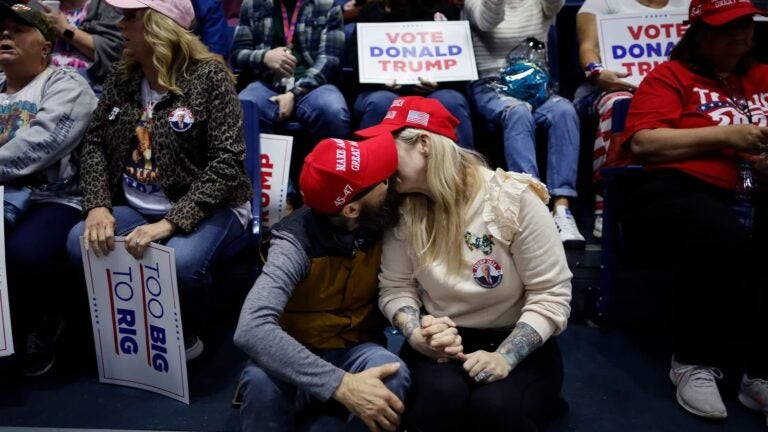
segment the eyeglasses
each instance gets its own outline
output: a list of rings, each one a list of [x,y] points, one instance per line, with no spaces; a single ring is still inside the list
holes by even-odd
[[[369,193],[376,188],[381,184],[388,186],[389,182],[388,178],[378,183],[376,183],[363,189],[355,195],[353,197],[349,202],[354,202],[359,200],[363,198]]]

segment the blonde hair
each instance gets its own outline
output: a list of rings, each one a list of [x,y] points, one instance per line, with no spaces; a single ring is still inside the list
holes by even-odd
[[[144,32],[145,39],[153,49],[152,61],[158,73],[158,83],[175,94],[183,94],[182,90],[177,85],[177,79],[180,73],[186,77],[192,61],[214,61],[220,63],[229,71],[228,67],[220,55],[211,53],[198,37],[169,18],[162,14],[151,9],[145,9],[143,14]],[[124,55],[120,70],[123,79],[127,80],[135,73],[139,66],[135,60]],[[229,72],[230,78],[235,82],[235,77]]]
[[[487,166],[482,156],[476,152],[464,149],[447,137],[419,129],[407,128],[395,135],[397,140],[407,145],[417,145],[423,135],[428,136],[432,144],[429,150],[426,178],[431,197],[421,194],[407,194],[401,207],[402,217],[402,226],[406,227],[408,240],[420,268],[425,267],[439,260],[445,261],[449,272],[458,272],[464,263],[462,250],[466,220],[466,209],[480,189],[481,181],[481,169]]]

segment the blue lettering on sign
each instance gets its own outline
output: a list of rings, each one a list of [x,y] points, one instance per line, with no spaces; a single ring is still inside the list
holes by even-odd
[[[370,47],[370,57],[373,58],[385,56],[391,58],[412,58],[439,57],[456,56],[462,54],[463,50],[460,45],[451,45],[445,46],[436,45],[432,46],[407,46],[401,47],[395,46],[391,46],[384,48],[376,46]]]
[[[121,353],[126,354],[134,355],[138,353],[138,343],[135,337],[136,335],[136,322],[135,313],[133,310],[121,308],[116,308],[117,318],[118,334],[120,334],[119,346]]]
[[[151,362],[153,367],[156,371],[167,373],[169,369],[169,363],[167,357],[167,340],[165,328],[152,324],[149,328],[150,341],[148,341],[152,353]],[[164,315],[164,309],[162,303],[159,298],[162,293],[162,288],[159,277],[159,263],[156,263],[154,268],[150,265],[145,265],[144,268],[153,272],[153,275],[149,275],[145,277],[145,288],[150,297],[147,301],[146,308],[150,315],[155,319],[161,320]]]
[[[153,351],[152,360],[152,364],[154,369],[159,372],[168,372],[169,364],[166,356],[167,352],[166,345],[166,333],[164,329],[158,326],[152,325],[150,327],[151,350]]]
[[[631,44],[627,46],[619,45],[611,45],[611,51],[614,59],[618,60],[630,57],[634,59],[638,59],[660,57],[668,57],[675,45],[675,43],[670,41],[665,44],[662,42],[639,44]]]

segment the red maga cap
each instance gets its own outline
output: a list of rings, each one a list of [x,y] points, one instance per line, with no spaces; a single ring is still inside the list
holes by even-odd
[[[366,188],[386,180],[396,172],[398,161],[397,149],[392,134],[384,134],[374,138],[358,142],[339,139],[325,139],[319,142],[304,160],[299,182],[304,203],[316,211],[327,214],[336,214],[360,192]]]
[[[356,137],[369,138],[382,134],[390,134],[398,130],[409,127],[422,129],[442,135],[457,141],[456,128],[460,123],[439,101],[418,96],[409,96],[395,99],[391,105],[381,124],[355,132]]]
[[[747,16],[759,15],[768,16],[768,12],[755,7],[750,0],[692,0],[690,4],[689,13],[689,18],[686,22],[691,24],[699,22],[703,22],[712,26],[720,26],[737,19]]]

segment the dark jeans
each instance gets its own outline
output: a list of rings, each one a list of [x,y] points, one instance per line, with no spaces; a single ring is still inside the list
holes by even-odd
[[[67,264],[66,253],[66,241],[69,231],[81,218],[81,211],[68,205],[56,203],[41,203],[32,205],[11,231],[7,233],[6,244],[6,257],[8,274],[9,296],[11,300],[13,324],[16,329],[15,334],[21,335],[28,331],[29,327],[36,324],[42,313],[47,312],[59,302],[55,298],[61,291],[62,276],[57,270]]]
[[[628,187],[619,209],[626,246],[638,257],[660,266],[672,274],[675,291],[668,296],[675,306],[672,332],[674,339],[674,354],[677,361],[688,364],[719,366],[730,356],[735,359],[738,354],[726,351],[726,342],[741,339],[752,346],[753,351],[748,369],[750,375],[765,377],[768,358],[765,354],[765,331],[762,323],[758,325],[758,314],[765,313],[763,289],[758,289],[760,277],[755,270],[766,265],[764,235],[761,218],[765,216],[759,209],[752,238],[737,220],[729,207],[734,194],[675,169],[647,171]]]
[[[242,432],[289,431],[316,432],[339,431],[362,431],[368,429],[360,419],[351,415],[344,406],[334,400],[322,402],[297,386],[281,380],[266,371],[251,361],[244,370],[241,379],[242,383],[243,403],[240,411]],[[345,349],[315,350],[314,354],[326,361],[350,373],[358,373],[368,369],[390,363],[401,363],[400,370],[384,379],[384,384],[402,401],[410,384],[409,372],[397,356],[383,347],[373,343],[362,343]]]
[[[404,344],[401,356],[411,371],[411,390],[406,405],[408,431],[538,431],[538,424],[549,418],[560,402],[560,396],[563,380],[563,368],[561,354],[555,339],[551,338],[516,367],[505,379],[488,384],[476,384],[464,370],[461,362],[438,363],[416,352],[408,344]],[[459,329],[465,353],[482,349],[492,353],[510,332],[486,330]]]

